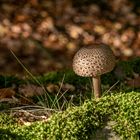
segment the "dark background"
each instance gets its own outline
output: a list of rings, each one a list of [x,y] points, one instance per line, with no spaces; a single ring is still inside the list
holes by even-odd
[[[20,62],[25,65],[27,69],[29,69],[31,73],[36,74],[42,74],[54,70],[58,70],[62,69],[71,68],[72,59],[75,52],[82,46],[91,45],[95,42],[100,41],[104,43],[109,44],[116,56],[117,60],[129,60],[140,55],[140,1],[138,0],[81,0],[20,0],[0,0],[0,74],[17,74],[22,76],[26,73],[24,68],[19,64],[17,60],[10,51],[11,49],[17,57]]]

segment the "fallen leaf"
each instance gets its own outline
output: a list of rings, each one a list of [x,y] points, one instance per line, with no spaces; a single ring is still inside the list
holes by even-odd
[[[27,85],[23,85],[19,87],[19,93],[20,93],[26,97],[32,97],[37,95],[41,95],[45,92],[44,91],[43,87],[38,86],[31,84]]]
[[[25,104],[23,105],[29,104],[33,104],[33,100],[30,98],[23,97],[25,98],[21,97],[20,96],[19,102],[21,105]]]
[[[68,32],[72,38],[76,39],[85,31],[79,26],[73,25],[69,25],[67,28]]]
[[[46,87],[47,91],[51,93],[56,92],[58,92],[59,88],[57,85],[53,84],[48,84]]]
[[[7,98],[11,98],[15,95],[15,91],[11,88],[4,88],[0,89],[0,99]]]
[[[97,25],[94,27],[94,31],[102,35],[103,34],[107,31],[106,30],[104,27],[105,26]]]

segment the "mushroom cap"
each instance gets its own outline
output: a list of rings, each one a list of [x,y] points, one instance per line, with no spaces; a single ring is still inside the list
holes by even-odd
[[[76,53],[73,59],[73,69],[76,74],[81,76],[88,77],[94,77],[99,76],[103,74],[112,71],[115,66],[115,57],[112,51],[109,46],[108,46],[104,44],[96,44],[92,46],[83,47]]]

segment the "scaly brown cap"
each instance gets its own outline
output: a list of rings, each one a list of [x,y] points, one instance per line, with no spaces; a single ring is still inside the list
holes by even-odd
[[[92,76],[94,77],[99,76],[105,73],[109,72],[114,68],[115,64],[115,57],[112,51],[109,46],[108,46],[104,44],[94,44],[96,45],[81,48],[75,55],[73,61],[73,69],[76,74],[81,76],[88,77]]]

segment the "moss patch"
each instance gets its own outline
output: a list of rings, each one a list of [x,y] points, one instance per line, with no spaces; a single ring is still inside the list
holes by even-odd
[[[28,139],[37,140],[38,138],[41,140],[46,140],[44,139],[51,140],[89,140],[91,136],[91,132],[95,134],[98,129],[104,127],[107,120],[110,120],[115,122],[114,126],[113,124],[113,129],[123,138],[121,139],[126,139],[133,138],[134,140],[139,137],[140,129],[140,119],[139,121],[140,116],[139,111],[140,113],[140,93],[132,92],[128,93],[121,93],[114,95],[102,97],[101,99],[97,100],[92,100],[85,101],[85,102],[82,106],[69,108],[65,111],[64,112],[60,112],[51,116],[47,122],[36,122],[32,124],[29,126],[23,126],[13,127],[16,129],[11,129],[11,127],[5,127],[6,123],[1,123],[1,132],[2,133],[7,132],[7,136],[6,138],[10,137],[11,140],[13,138],[18,140],[19,138],[22,140]],[[5,140],[2,136],[4,136],[1,134],[0,136],[2,137],[1,139]],[[3,129],[2,125],[5,125]]]

